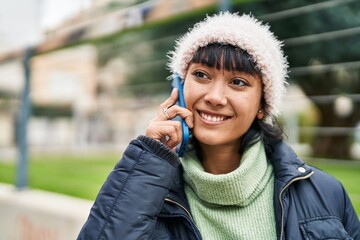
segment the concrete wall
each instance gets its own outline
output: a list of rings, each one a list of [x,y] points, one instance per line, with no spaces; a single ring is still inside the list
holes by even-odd
[[[36,190],[25,190],[19,191],[10,185],[0,184],[0,239],[5,240],[65,240],[76,239],[77,236],[88,215],[93,202],[86,200],[76,198],[48,192]]]

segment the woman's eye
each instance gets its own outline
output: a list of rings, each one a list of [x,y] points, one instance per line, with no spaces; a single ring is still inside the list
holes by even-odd
[[[199,71],[195,71],[193,74],[195,77],[203,79],[208,79],[208,76],[203,72]]]
[[[234,80],[233,79],[231,83],[232,85],[241,86],[247,86],[247,84],[244,80],[240,79],[235,79]]]

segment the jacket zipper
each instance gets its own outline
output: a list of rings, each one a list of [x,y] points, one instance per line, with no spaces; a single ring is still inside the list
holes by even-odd
[[[311,172],[304,176],[298,177],[293,179],[287,184],[285,186],[281,191],[279,195],[279,199],[281,207],[281,212],[282,210],[281,217],[281,229],[280,240],[284,239],[283,238],[284,230],[284,208],[282,200],[282,195],[285,190],[293,183],[296,181],[301,180],[307,179],[308,178],[314,174],[314,173],[312,170]]]
[[[165,198],[165,201],[169,202],[173,204],[174,204],[182,209],[186,212],[186,214],[189,218],[193,226],[194,234],[196,235],[196,239],[202,239],[202,238],[198,229],[196,228],[195,223],[190,213],[184,206],[177,202],[171,199],[167,198]]]
[[[167,198],[165,198],[165,201],[172,203],[176,205],[185,211],[188,216],[191,220],[192,222],[193,220],[193,219],[190,213],[184,206],[177,202],[171,199]]]

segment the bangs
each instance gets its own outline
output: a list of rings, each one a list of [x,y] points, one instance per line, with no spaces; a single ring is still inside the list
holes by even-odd
[[[219,43],[215,43],[202,47],[200,47],[195,54],[191,62],[194,63],[199,63],[205,65],[209,67],[219,69],[217,70],[224,69],[232,72],[237,71],[244,72],[251,75],[257,75],[261,77],[261,71],[257,68],[255,63],[251,56],[244,50],[239,48],[232,45],[224,45]]]

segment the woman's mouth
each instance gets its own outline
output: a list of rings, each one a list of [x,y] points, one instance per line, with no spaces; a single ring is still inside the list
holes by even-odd
[[[198,111],[199,114],[202,119],[208,122],[219,123],[224,121],[230,118],[229,116],[221,115],[217,114],[207,113],[200,111]]]

